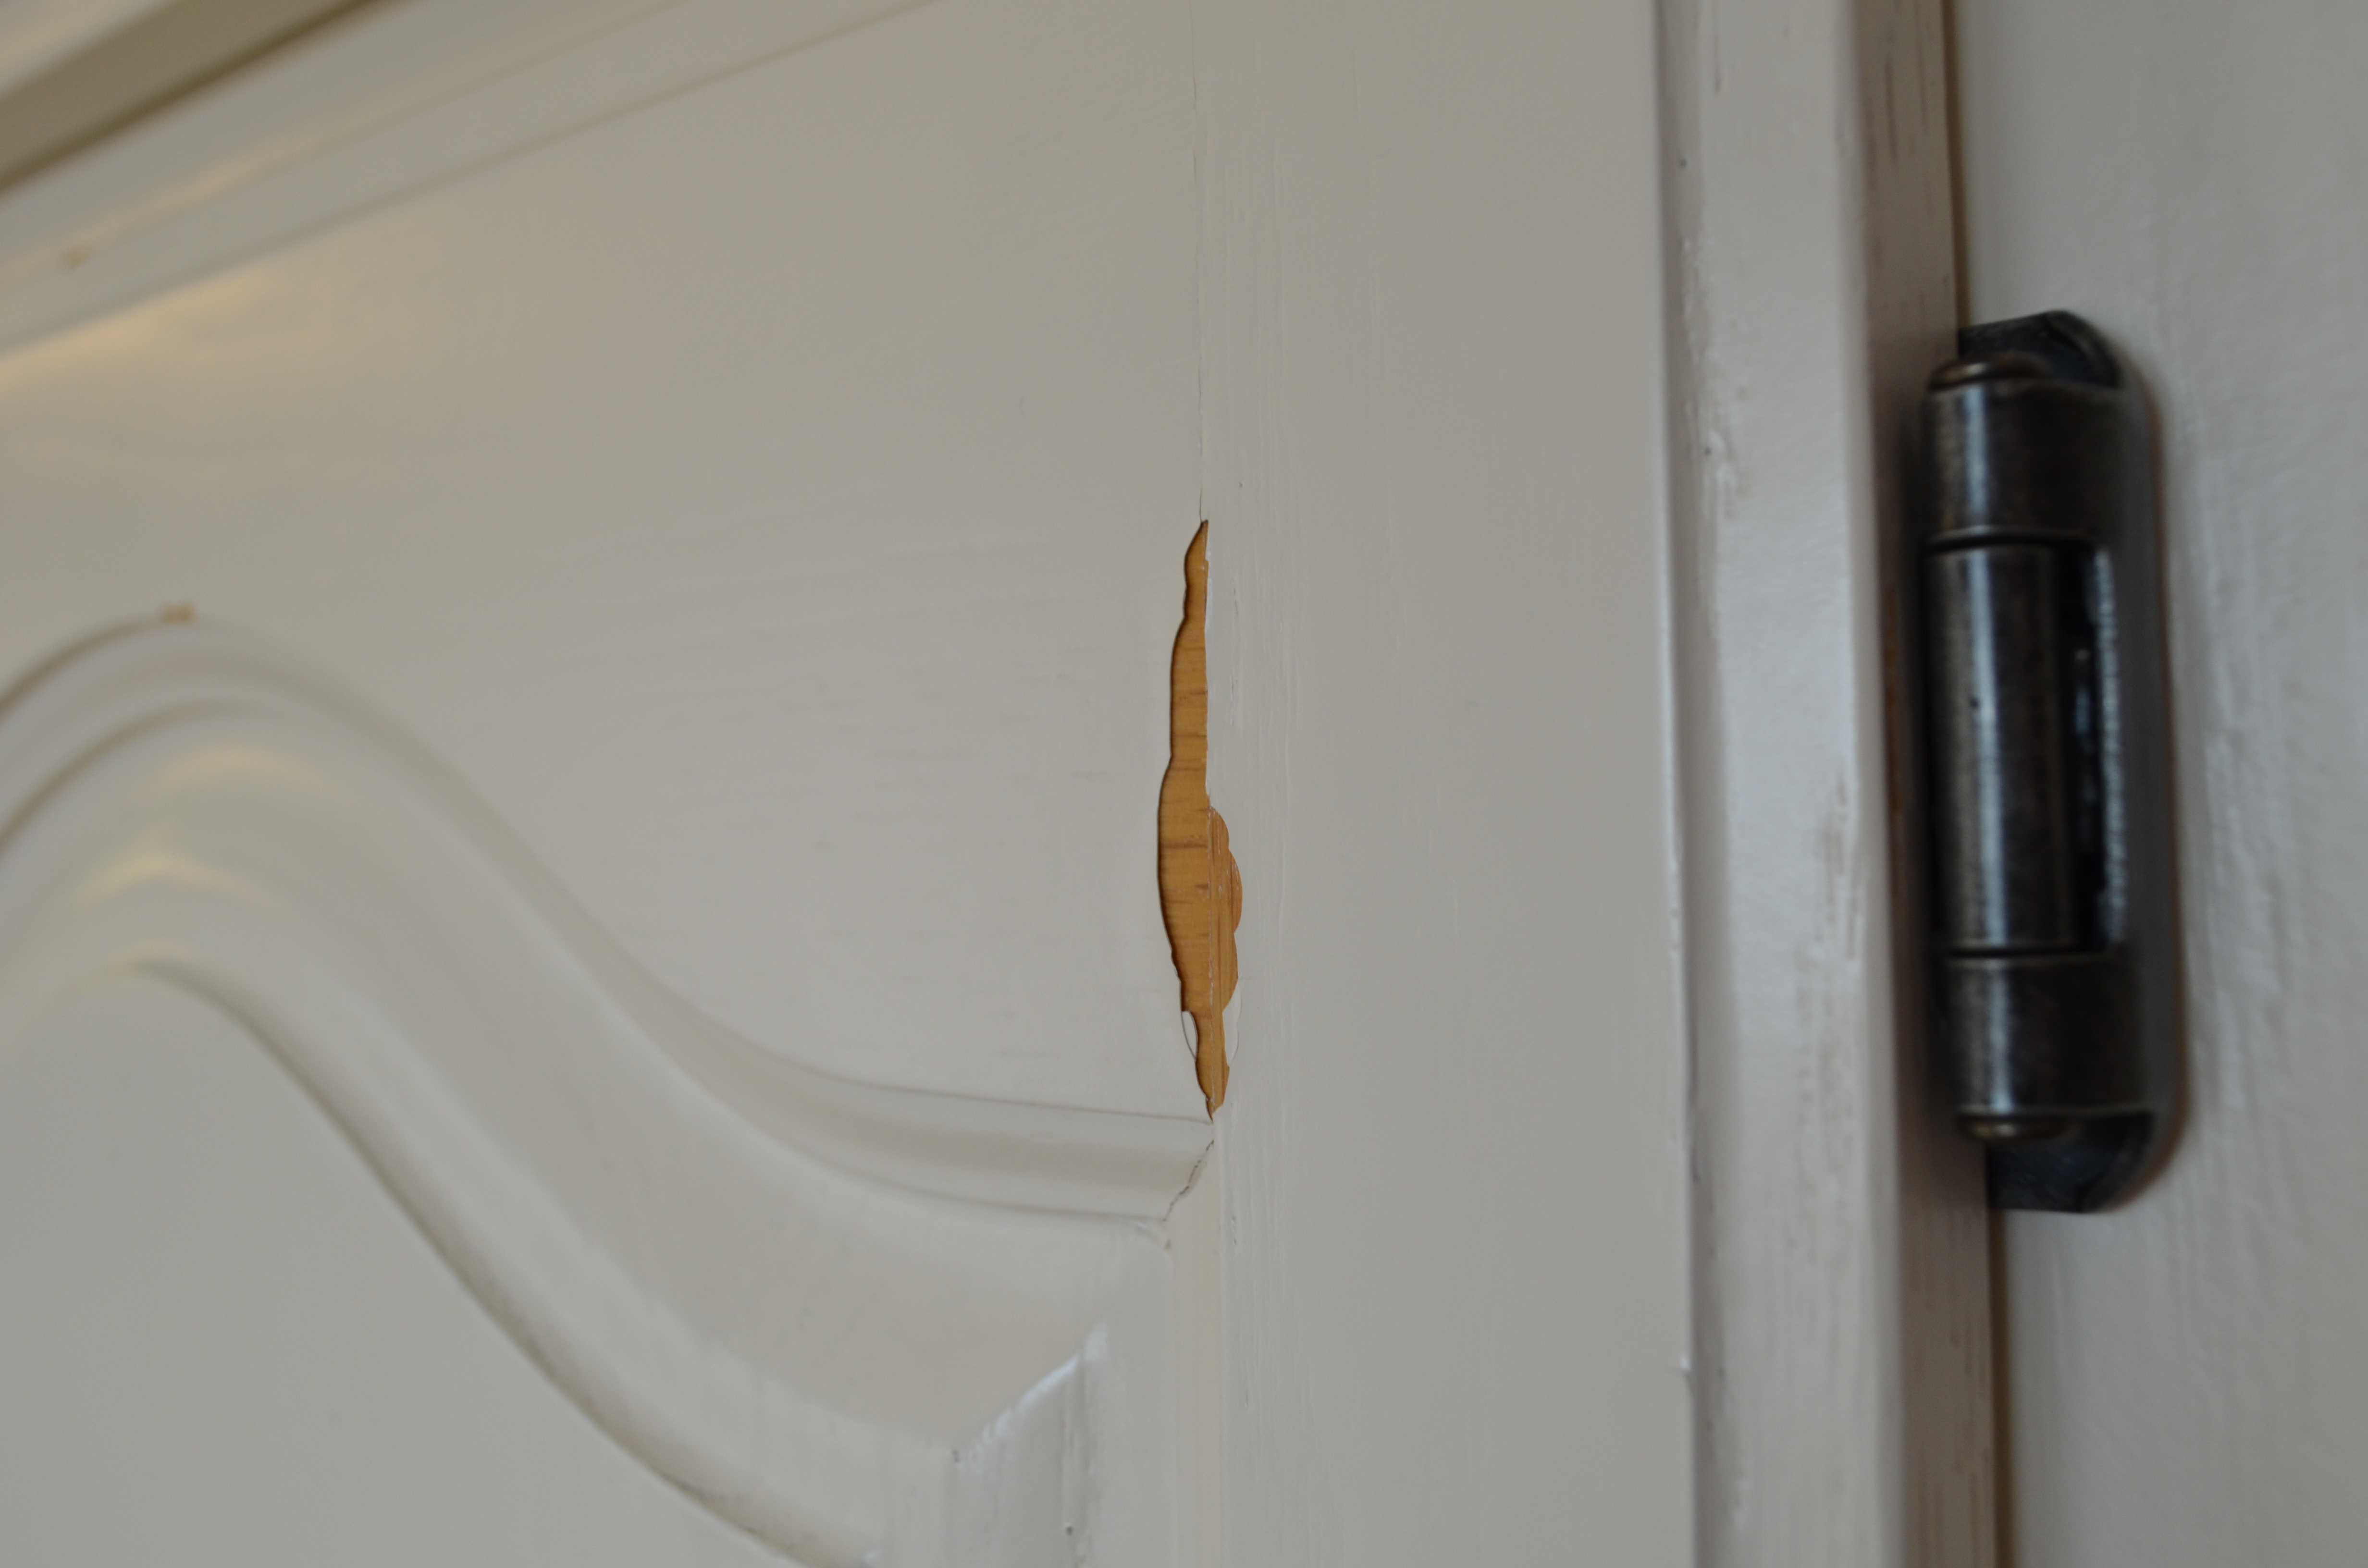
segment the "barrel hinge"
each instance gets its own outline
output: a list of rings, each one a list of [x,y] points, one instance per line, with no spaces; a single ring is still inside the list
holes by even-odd
[[[1922,667],[1920,817],[1930,849],[1925,897],[1931,1026],[1957,1125],[1987,1148],[1991,1202],[1998,1207],[2083,1211],[2110,1205],[2156,1164],[2179,1096],[2179,964],[2167,679],[2151,427],[2139,392],[2100,334],[2076,315],[2053,312],[1966,329],[1956,358],[1933,375],[1922,405],[1927,477],[1903,577]]]

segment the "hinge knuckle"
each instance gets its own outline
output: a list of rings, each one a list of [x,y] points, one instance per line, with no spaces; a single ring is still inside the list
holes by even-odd
[[[1957,1122],[1989,1149],[1992,1199],[1998,1206],[2086,1210],[2112,1203],[2153,1165],[2175,1107],[2179,1076],[2177,929],[2160,583],[2150,429],[2139,393],[2100,336],[2078,318],[2058,312],[1967,330],[1961,357],[1936,373],[1923,403],[1927,483],[1906,581],[1924,669],[1921,813],[1930,851],[1925,889],[1932,1028]]]

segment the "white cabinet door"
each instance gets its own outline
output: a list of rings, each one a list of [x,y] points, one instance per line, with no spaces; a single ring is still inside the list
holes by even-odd
[[[1730,59],[1764,19],[1743,3],[1397,6],[1287,0],[380,0],[0,190],[0,667],[24,676],[0,717],[0,1556],[58,1562],[577,1561],[1191,1564],[1979,1561],[1987,1468],[1980,1234],[1891,1031],[1877,536],[1896,479],[1883,423],[1941,330],[1948,281],[1932,6],[1827,0]],[[1239,859],[1238,994],[1199,991],[1171,923],[1222,977],[1234,903],[1196,806],[1193,633],[1204,638],[1208,790]],[[1206,627],[1185,625],[1187,551],[1206,525]],[[200,27],[229,4],[113,7]]]
[[[131,978],[98,988],[14,1036],[0,1063],[0,1244],[6,1247],[6,1332],[0,1335],[0,1471],[8,1559],[26,1563],[757,1563],[779,1559],[619,1453],[597,1425],[561,1397],[415,1229],[371,1169],[245,1024],[180,986]]]
[[[2283,0],[2240,7],[2007,0],[1958,9],[1971,312],[1977,320],[2069,307],[2112,332],[2146,381],[2159,424],[2186,938],[2190,1106],[2170,1165],[2126,1210],[2092,1218],[2014,1216],[2006,1230],[2018,1561],[2025,1568],[2356,1563],[2368,1536],[2368,1362],[2360,1330],[2368,1320],[2368,1057],[2361,1042],[2368,924],[2368,297],[2358,285],[2368,242],[2368,113],[2356,86],[2368,62],[2368,11]]]

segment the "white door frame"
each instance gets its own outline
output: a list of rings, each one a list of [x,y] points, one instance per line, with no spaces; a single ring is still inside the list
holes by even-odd
[[[1988,1228],[1976,1155],[1955,1138],[1924,1077],[1914,959],[1894,926],[1909,860],[1899,855],[1885,683],[1897,665],[1886,605],[1917,395],[1928,372],[1951,355],[1958,318],[1944,6],[1938,0],[1822,0],[1774,7],[1742,0],[1668,0],[1664,4],[1677,396],[1676,527],[1692,1039],[1702,1560],[1713,1565],[1781,1562],[1975,1568],[1995,1562]]]

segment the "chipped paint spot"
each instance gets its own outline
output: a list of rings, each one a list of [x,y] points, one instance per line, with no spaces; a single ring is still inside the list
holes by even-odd
[[[1207,793],[1208,692],[1205,627],[1207,602],[1207,525],[1204,521],[1186,554],[1184,610],[1171,661],[1170,723],[1171,756],[1160,790],[1158,813],[1158,879],[1163,915],[1180,983],[1182,1008],[1194,1026],[1197,1077],[1212,1113],[1224,1102],[1228,1074],[1223,1012],[1236,988],[1235,933],[1242,912],[1242,892],[1225,824]]]

